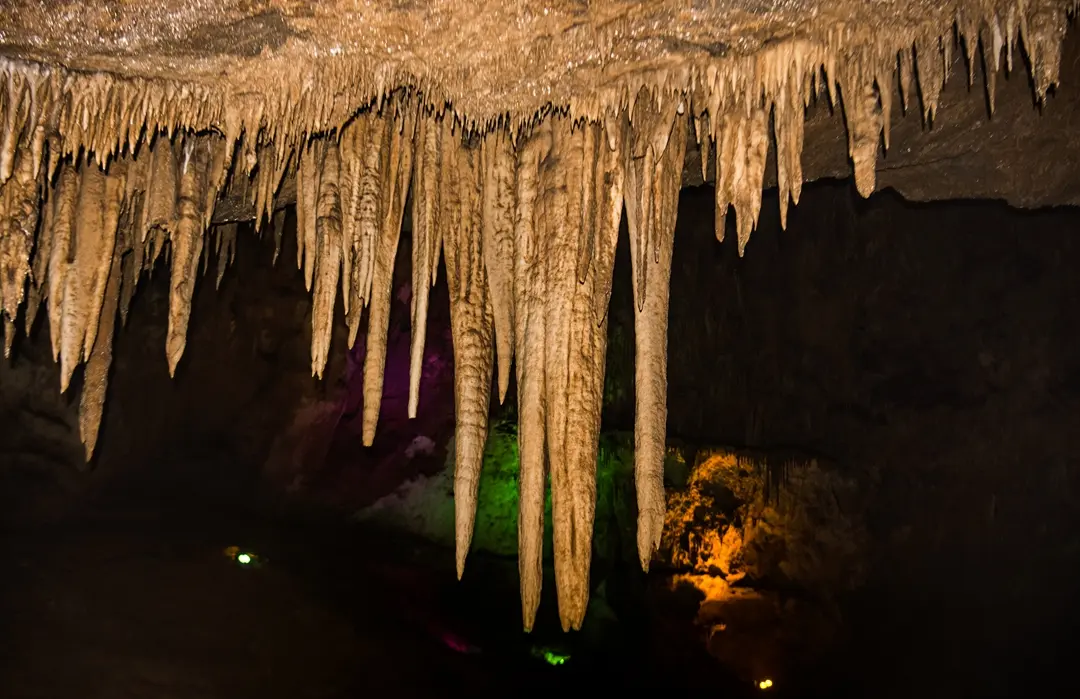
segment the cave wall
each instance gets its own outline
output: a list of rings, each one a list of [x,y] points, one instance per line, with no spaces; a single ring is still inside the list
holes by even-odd
[[[869,507],[871,586],[886,590],[906,615],[931,606],[949,631],[941,641],[914,640],[921,653],[946,655],[966,638],[1004,639],[1019,633],[1030,634],[1033,655],[1052,643],[1078,605],[1071,601],[1080,550],[1080,438],[1074,428],[1080,416],[1080,338],[1073,315],[1080,299],[1080,281],[1074,271],[1080,261],[1080,212],[1072,208],[1021,212],[995,202],[956,202],[914,205],[887,190],[861,201],[848,183],[825,182],[809,186],[781,232],[774,191],[767,192],[760,226],[740,259],[731,229],[722,244],[713,237],[713,192],[707,187],[682,191],[673,266],[669,342],[668,435],[695,443],[803,450],[826,457],[873,494]],[[617,262],[605,421],[609,430],[633,423],[633,322],[626,246]]]

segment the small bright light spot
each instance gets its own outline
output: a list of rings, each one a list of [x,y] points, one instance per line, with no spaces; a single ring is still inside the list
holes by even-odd
[[[258,566],[265,562],[255,553],[248,551],[246,552],[238,546],[228,546],[224,551],[225,556],[243,566]]]
[[[551,666],[560,666],[566,663],[572,657],[568,654],[564,654],[554,651],[549,648],[539,647],[533,647],[531,652],[533,656],[543,660]]]
[[[766,690],[772,687],[773,683],[771,679],[763,679],[758,684],[759,689]]]

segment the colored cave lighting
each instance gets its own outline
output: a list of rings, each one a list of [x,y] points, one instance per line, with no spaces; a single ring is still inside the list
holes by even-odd
[[[259,557],[253,553],[244,551],[236,546],[229,546],[224,551],[225,556],[243,566],[250,566],[259,562]]]
[[[476,654],[481,652],[481,649],[471,644],[464,639],[449,631],[446,631],[441,633],[441,639],[445,646],[456,652],[464,654]]]
[[[759,689],[764,690],[770,689],[773,685],[773,681],[770,679],[765,679],[758,682]]]
[[[532,654],[536,657],[543,659],[547,663],[552,666],[560,666],[566,663],[572,657],[568,654],[562,654],[547,648],[533,648]]]

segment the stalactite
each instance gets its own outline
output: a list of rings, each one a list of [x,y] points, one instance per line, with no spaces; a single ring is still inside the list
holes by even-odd
[[[355,208],[357,213],[352,238],[352,298],[349,345],[353,346],[358,331],[360,312],[369,303],[375,260],[375,249],[383,223],[384,203],[381,198],[384,190],[383,179],[387,168],[383,163],[388,160],[388,145],[386,141],[389,130],[385,121],[372,113],[365,140],[359,154],[361,162],[359,180],[356,190],[358,199]]]
[[[148,170],[143,170],[144,178],[142,188],[145,193],[142,206],[142,215],[139,228],[144,241],[151,230],[158,228],[169,230],[176,214],[177,205],[178,167],[172,141],[162,134],[157,134],[152,142],[149,156]]]
[[[6,91],[0,84],[0,185],[6,184],[19,168],[17,161],[24,158],[30,168],[19,176],[24,179],[37,180],[40,165],[45,133],[42,121],[44,106],[48,101],[48,70],[40,66],[25,66],[23,71],[5,70]],[[23,139],[29,147],[19,148]]]
[[[297,200],[296,205],[297,227],[297,265],[303,271],[306,288],[310,292],[314,273],[316,246],[317,202],[323,150],[326,144],[320,139],[313,139],[303,150],[299,156],[297,178]]]
[[[608,148],[600,148],[600,163],[594,181],[597,192],[595,196],[597,207],[593,265],[596,272],[594,279],[596,290],[594,307],[596,316],[601,322],[606,322],[612,289],[616,245],[623,213],[627,150],[627,122],[619,116],[604,120],[604,134]]]
[[[70,241],[58,248],[54,247],[54,261],[60,254],[61,262],[57,269],[50,268],[50,276],[55,274],[63,285],[55,300],[60,319],[61,392],[66,391],[75,368],[90,355],[96,336],[106,286],[111,266],[125,183],[122,163],[114,163],[111,173],[107,174],[94,164],[81,167],[79,187]]]
[[[801,159],[803,147],[805,119],[805,110],[800,88],[802,75],[793,62],[789,72],[786,85],[780,97],[774,104],[774,139],[776,144],[777,180],[779,195],[781,228],[786,228],[789,199],[793,205],[798,205],[801,193],[803,178]]]
[[[310,152],[317,160],[313,165],[319,172],[316,202],[314,206],[316,231],[313,246],[305,253],[314,259],[313,272],[314,283],[312,319],[312,374],[320,379],[327,360],[333,329],[334,313],[341,266],[341,247],[342,213],[338,182],[339,172],[339,160],[337,144],[331,141],[324,141],[317,144]]]
[[[514,292],[513,263],[514,253],[515,181],[516,167],[513,147],[508,132],[500,129],[484,139],[481,152],[483,176],[483,247],[495,327],[499,399],[502,404],[508,390],[514,343],[514,311],[513,304]]]
[[[272,226],[275,244],[271,265],[276,265],[282,249],[283,236],[285,225],[285,218],[286,214],[285,209],[278,209],[275,213],[272,220]],[[235,241],[233,245],[235,249]]]
[[[87,461],[93,456],[97,443],[105,404],[112,353],[115,319],[117,315],[122,276],[123,240],[118,237],[113,253],[113,257],[103,297],[102,308],[94,344],[84,368],[84,377],[79,408],[79,427]]]
[[[493,368],[494,328],[483,255],[482,206],[482,175],[478,148],[465,143],[458,134],[447,136],[444,124],[441,210],[443,214],[442,238],[450,301],[451,329],[453,341],[456,430],[455,435],[455,476],[454,485],[457,573],[461,578],[473,533],[479,478],[487,435],[489,402]]]
[[[24,332],[29,336],[34,328],[40,308],[46,297],[48,278],[48,267],[51,254],[54,206],[52,200],[44,198],[40,202],[40,210],[34,213],[40,218],[39,230],[33,254],[26,298],[26,309],[24,317]],[[53,196],[46,187],[44,196]]]
[[[118,304],[122,327],[126,327],[132,301],[147,260],[146,251],[149,243],[143,240],[143,233],[132,224],[123,227],[126,237],[123,249],[124,253],[121,262],[122,269],[120,295]],[[145,192],[135,194],[133,200],[129,200],[129,220],[132,222],[141,220],[141,209],[146,199]]]
[[[939,37],[915,41],[915,57],[914,62],[922,105],[924,121],[929,125],[933,122],[937,109],[939,97],[945,80],[945,71]]]
[[[344,310],[349,330],[349,347],[354,345],[359,326],[359,322],[363,309],[363,301],[359,292],[359,283],[361,244],[359,233],[359,215],[361,187],[365,177],[369,177],[364,170],[369,131],[379,125],[376,117],[370,111],[358,115],[343,128],[339,139],[342,167],[340,172],[343,222],[342,239],[342,282]]]
[[[170,239],[172,261],[169,312],[169,324],[166,342],[166,352],[171,376],[175,374],[176,368],[186,346],[187,330],[191,309],[191,302],[197,277],[197,269],[204,240],[204,234],[210,218],[206,202],[213,202],[216,197],[215,183],[211,166],[215,159],[214,149],[224,146],[218,137],[186,139],[183,144],[183,158],[180,169],[175,225]]]
[[[216,250],[217,262],[215,289],[219,289],[227,267],[235,261],[237,228],[237,224],[231,223],[217,227],[217,246]]]
[[[801,192],[804,111],[814,86],[837,106],[841,92],[856,183],[864,197],[874,190],[879,137],[888,145],[894,79],[906,112],[917,97],[925,120],[932,123],[950,67],[953,36],[934,19],[870,42],[847,30],[769,43],[750,56],[738,52],[693,60],[692,65],[611,75],[611,85],[539,114],[483,118],[464,114],[435,81],[391,91],[393,72],[364,77],[333,65],[302,89],[288,82],[280,95],[227,95],[205,84],[124,78],[0,58],[0,306],[7,354],[21,308],[28,333],[41,306],[46,305],[53,352],[65,392],[79,363],[86,361],[79,427],[88,458],[95,449],[104,404],[116,314],[126,323],[137,283],[164,253],[171,266],[167,359],[173,374],[184,350],[197,272],[213,252],[204,239],[218,195],[228,180],[254,209],[256,229],[273,217],[276,261],[283,225],[274,205],[287,173],[296,183],[297,263],[313,296],[312,370],[320,376],[327,362],[339,281],[351,345],[356,341],[364,308],[369,309],[364,379],[364,442],[374,439],[384,378],[391,285],[406,195],[413,182],[413,244],[409,416],[417,416],[429,298],[443,253],[449,285],[455,361],[457,569],[461,576],[472,535],[495,357],[500,401],[505,398],[514,359],[518,397],[520,470],[519,565],[524,626],[533,627],[541,591],[545,481],[549,466],[553,490],[556,580],[563,627],[579,628],[587,605],[597,442],[613,259],[625,193],[635,299],[637,409],[635,423],[639,556],[647,569],[662,527],[668,293],[677,198],[689,122],[701,147],[703,178],[716,158],[716,237],[723,239],[727,210],[734,205],[740,256],[758,221],[772,114],[782,225]],[[1008,71],[1022,43],[1028,54],[1036,96],[1041,102],[1059,74],[1065,11],[1055,3],[1040,1],[961,9],[955,21],[971,79],[980,42],[991,109],[1003,50]],[[235,253],[236,226],[216,230],[217,286]]]
[[[877,92],[872,84],[849,83],[852,89],[846,94],[845,105],[847,112],[849,154],[854,167],[854,175],[857,191],[864,197],[870,196],[875,188],[877,159],[883,124],[883,114],[880,106]]]
[[[282,152],[280,140],[276,146],[264,144],[258,150],[260,154],[258,158],[260,166],[255,173],[254,206],[255,217],[253,221],[256,232],[260,232],[263,221],[272,217],[274,206],[274,193],[278,190],[288,164],[287,152]],[[215,199],[225,179],[225,174],[219,170],[218,163],[226,164],[231,153],[223,148],[214,152],[215,165],[211,168],[212,173],[209,183],[208,196],[210,200]]]
[[[51,344],[54,361],[59,361],[62,342],[66,277],[75,252],[73,238],[75,214],[79,194],[81,178],[73,165],[65,163],[60,168],[51,203],[52,214],[49,219],[51,225],[42,231],[42,236],[48,236],[50,243],[41,250],[50,250],[47,277],[47,294]]]
[[[546,465],[551,471],[556,579],[563,628],[580,628],[588,603],[592,531],[595,506],[595,472],[606,348],[606,314],[622,207],[625,160],[621,121],[605,130],[594,122],[574,128],[570,119],[552,119],[526,140],[519,152],[516,181],[517,221],[514,231],[514,310],[518,392],[520,476],[519,535],[519,567],[524,627],[532,629],[541,592]]]
[[[412,279],[410,361],[410,384],[408,414],[411,419],[417,415],[426,333],[426,323],[429,293],[436,279],[441,243],[441,230],[436,222],[440,219],[439,172],[442,156],[442,126],[433,115],[426,115],[419,118],[417,129],[417,145],[412,218]]]
[[[636,355],[635,471],[638,508],[637,542],[641,565],[646,570],[660,542],[665,512],[663,469],[666,441],[666,379],[668,300],[675,222],[685,144],[685,119],[654,108],[651,102],[639,100],[632,128],[632,142],[626,176],[626,207],[630,234],[634,292],[638,301],[635,319]]]
[[[27,281],[30,275],[30,257],[39,213],[39,187],[31,154],[27,151],[19,151],[13,159],[11,176],[0,187],[0,314],[4,322],[4,356],[9,358],[15,333],[14,321],[24,297]]]
[[[519,450],[519,570],[524,626],[527,631],[532,629],[540,600],[543,573],[542,569],[546,464],[547,460],[545,439],[546,405],[544,398],[546,362],[545,300],[548,295],[543,234],[535,220],[543,211],[538,206],[541,165],[552,150],[551,122],[545,120],[519,150],[516,198],[518,209],[515,228],[514,305],[516,373],[519,422],[518,434]]]
[[[588,599],[588,558],[581,560],[580,552],[590,553],[595,499],[595,451],[589,464],[572,463],[568,453],[572,439],[589,439],[588,429],[573,430],[576,434],[568,434],[568,423],[574,418],[570,411],[581,408],[568,394],[571,388],[571,354],[582,353],[592,360],[593,344],[591,337],[575,338],[581,346],[573,347],[571,335],[577,320],[575,312],[583,304],[575,302],[579,285],[576,270],[579,244],[582,237],[582,170],[595,167],[592,158],[584,154],[583,129],[572,130],[569,120],[556,118],[552,128],[552,152],[541,170],[540,191],[536,208],[538,233],[544,244],[543,260],[547,267],[547,292],[545,300],[545,428],[551,484],[556,583],[560,616],[564,629],[580,626]]]
[[[589,599],[589,577],[596,492],[596,466],[602,402],[607,330],[603,314],[597,313],[597,295],[604,295],[613,268],[604,264],[613,257],[618,227],[603,226],[604,219],[610,224],[612,189],[603,187],[604,179],[623,164],[610,156],[602,159],[601,149],[609,151],[599,125],[590,122],[572,130],[570,120],[558,120],[553,129],[553,148],[541,175],[543,198],[537,214],[546,247],[547,281],[545,335],[546,430],[553,500],[555,570],[561,620],[564,630],[581,628]],[[598,275],[607,275],[607,280],[596,281]]]
[[[414,110],[409,106],[398,116],[389,115],[382,118],[389,132],[383,140],[380,172],[381,188],[379,199],[381,213],[380,226],[375,244],[369,307],[368,330],[364,368],[363,440],[366,447],[373,445],[383,392],[393,273],[402,224],[405,202],[412,174],[415,128]]]
[[[716,131],[714,135],[717,179],[716,188],[716,238],[721,241],[725,238],[726,214],[730,205],[736,208],[737,247],[739,255],[743,255],[751,234],[756,227],[761,205],[762,189],[768,150],[768,113],[760,106],[754,106],[748,116],[740,112],[727,112],[715,120]]]
[[[914,45],[901,48],[898,52],[897,81],[901,100],[901,104],[905,114],[913,108],[913,99],[919,99],[913,94],[912,85],[916,80],[914,64]]]

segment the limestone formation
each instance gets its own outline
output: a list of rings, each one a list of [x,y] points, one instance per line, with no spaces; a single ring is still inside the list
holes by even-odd
[[[293,181],[298,220],[297,259],[313,296],[312,371],[322,375],[339,291],[352,341],[368,311],[364,388],[364,440],[374,440],[382,391],[391,276],[408,193],[412,192],[413,277],[410,415],[417,413],[428,297],[441,257],[449,281],[455,361],[457,563],[461,576],[471,538],[493,377],[504,399],[515,360],[521,465],[519,548],[524,625],[531,628],[540,598],[544,487],[552,482],[556,580],[563,627],[579,628],[587,606],[595,496],[595,468],[614,249],[624,207],[632,246],[637,352],[636,458],[639,556],[647,569],[662,533],[668,290],[677,200],[687,134],[715,159],[718,238],[733,206],[740,255],[757,223],[771,137],[783,214],[800,196],[806,106],[821,99],[844,111],[855,181],[864,197],[873,191],[880,145],[889,146],[892,101],[933,120],[954,51],[963,51],[971,73],[981,54],[991,103],[999,70],[1016,68],[1025,52],[1039,101],[1056,81],[1071,0],[987,0],[882,2],[705,0],[649,2],[558,0],[548,3],[442,0],[423,3],[269,0],[101,2],[93,6],[8,0],[0,19],[0,307],[8,353],[20,312],[27,329],[43,304],[65,391],[79,365],[86,363],[81,428],[88,455],[94,450],[105,397],[115,319],[124,320],[140,276],[166,255],[172,271],[166,352],[171,373],[184,354],[192,293],[214,242],[218,284],[234,250],[236,226],[211,230],[215,206],[225,191],[246,198],[262,226]]]

